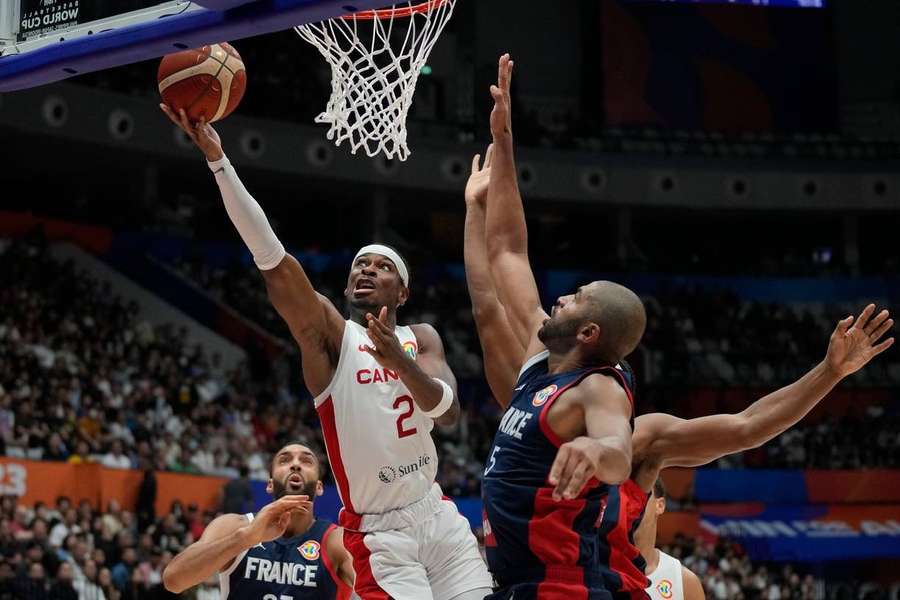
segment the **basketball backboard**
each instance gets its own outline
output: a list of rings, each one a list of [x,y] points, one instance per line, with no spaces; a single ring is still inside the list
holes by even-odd
[[[158,57],[180,50],[288,29],[296,25],[321,21],[335,16],[384,7],[392,2],[387,0],[172,0],[161,2],[157,0],[3,0],[0,4],[0,93],[34,87],[77,75]]]

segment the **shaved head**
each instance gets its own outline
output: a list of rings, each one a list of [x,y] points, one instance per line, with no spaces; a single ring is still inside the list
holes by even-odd
[[[634,350],[642,338],[646,324],[646,314],[640,298],[628,288],[609,281],[596,281],[579,288],[575,294],[560,298],[547,320],[538,332],[538,337],[551,352],[565,353],[581,343],[586,358],[608,365],[615,365]]]
[[[601,331],[598,353],[603,360],[613,364],[618,362],[633,352],[643,336],[646,325],[646,313],[642,302],[636,294],[624,286],[608,281],[597,281],[584,288],[588,304],[585,317],[599,326]]]

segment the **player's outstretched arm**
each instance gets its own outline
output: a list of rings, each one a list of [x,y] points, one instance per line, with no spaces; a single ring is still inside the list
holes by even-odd
[[[490,87],[495,104],[491,117],[491,127],[494,148],[487,204],[486,232],[491,271],[502,304],[506,308],[510,324],[521,345],[528,349],[526,359],[544,348],[536,338],[537,331],[548,316],[542,308],[536,282],[529,262],[527,228],[522,200],[519,190],[514,154],[511,119],[510,87],[514,63],[507,54],[499,59],[498,85]]]
[[[490,271],[485,234],[485,205],[493,155],[493,146],[489,146],[482,167],[480,154],[473,158],[472,171],[465,190],[466,212],[464,234],[464,257],[467,286],[472,304],[473,315],[481,344],[486,379],[496,400],[505,408],[509,404],[519,368],[525,360],[525,349],[514,334],[503,306],[500,302]]]
[[[874,316],[876,308],[872,303],[855,319],[851,316],[839,322],[831,336],[825,359],[797,381],[758,400],[738,414],[723,414],[686,420],[659,413],[640,416],[635,422],[635,453],[638,461],[649,459],[648,463],[658,463],[661,468],[673,466],[699,466],[727,455],[757,447],[769,441],[797,423],[843,379],[857,371],[893,344],[893,338],[878,342],[894,324],[886,309]],[[657,475],[651,473],[636,483],[648,490]]]
[[[203,153],[215,175],[227,213],[250,251],[265,280],[270,300],[285,321],[304,352],[304,371],[311,360],[321,359],[323,349],[334,355],[340,347],[344,321],[331,302],[316,292],[299,262],[287,253],[275,234],[261,207],[246,189],[222,150],[220,138],[214,129],[203,120],[195,124],[189,122],[183,110],[176,114],[164,104],[160,107],[166,115],[187,134]],[[320,387],[325,387],[330,377],[329,371],[321,376],[324,381]],[[307,378],[318,379],[315,368],[312,373],[305,373]],[[310,381],[315,388],[318,382]]]
[[[592,375],[568,393],[582,409],[586,434],[561,445],[550,471],[548,482],[554,486],[553,500],[567,500],[577,497],[591,478],[610,484],[619,484],[630,476],[632,463],[632,434],[630,420],[633,409],[631,401],[619,384],[609,377],[601,375]]]
[[[311,504],[307,496],[286,496],[264,508],[251,523],[242,515],[228,514],[218,517],[209,524],[199,540],[177,555],[167,566],[163,573],[163,584],[168,591],[178,594],[206,580],[214,574],[226,569],[239,554],[251,547],[281,537],[288,526],[293,512],[310,510]]]

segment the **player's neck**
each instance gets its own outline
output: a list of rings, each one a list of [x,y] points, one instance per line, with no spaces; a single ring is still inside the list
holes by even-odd
[[[350,320],[365,328],[368,328],[368,322],[366,318],[367,313],[377,316],[380,309],[362,309],[351,306],[350,311]],[[386,324],[389,328],[394,329],[396,328],[396,312],[388,311]]]
[[[288,538],[293,538],[305,534],[312,526],[315,521],[315,517],[312,510],[308,513],[296,513],[293,517],[291,522],[285,532],[283,537]]]
[[[588,368],[592,366],[598,366],[594,362],[587,360],[581,355],[577,348],[573,348],[564,353],[559,353],[551,350],[548,359],[548,369],[549,373],[554,374],[563,373]]]
[[[645,571],[648,574],[653,572],[658,565],[659,559],[659,554],[656,548],[657,527],[655,521],[642,523],[638,528],[635,533],[634,539],[635,545],[647,564]],[[644,510],[650,510],[650,506],[648,508]]]

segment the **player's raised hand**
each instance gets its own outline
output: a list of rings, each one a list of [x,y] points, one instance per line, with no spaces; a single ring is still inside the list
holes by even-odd
[[[196,123],[191,123],[184,110],[180,109],[177,113],[165,104],[160,104],[161,110],[168,116],[170,120],[183,130],[203,153],[211,163],[224,157],[219,134],[202,118]]]
[[[491,86],[490,91],[495,103],[490,120],[491,130],[495,140],[504,135],[511,135],[512,129],[511,102],[510,90],[514,63],[511,59],[509,54],[504,54],[499,60],[497,84]]]
[[[465,199],[467,204],[477,203],[483,206],[486,200],[490,177],[493,152],[493,143],[486,150],[483,166],[481,163],[481,155],[477,154],[473,159],[472,170],[465,189]]]
[[[364,345],[363,349],[369,354],[374,357],[381,366],[397,373],[402,373],[412,360],[405,352],[393,330],[386,325],[387,319],[387,307],[382,307],[378,317],[367,312],[366,317],[368,325],[367,333],[373,345]]]
[[[560,446],[557,455],[549,473],[548,480],[551,485],[555,486],[552,495],[553,500],[557,501],[573,499],[578,496],[590,479],[594,477],[600,462],[600,451],[594,439],[587,437],[579,437]]]
[[[875,315],[876,304],[869,304],[855,320],[852,315],[839,322],[831,336],[826,358],[827,365],[843,378],[854,373],[864,366],[873,358],[886,350],[894,344],[894,337],[889,338],[879,343],[880,339],[890,330],[894,323],[886,309]]]
[[[312,508],[312,503],[306,495],[287,495],[265,506],[247,527],[247,543],[251,546],[274,540],[282,536],[291,522],[292,516],[296,513],[309,513]]]

